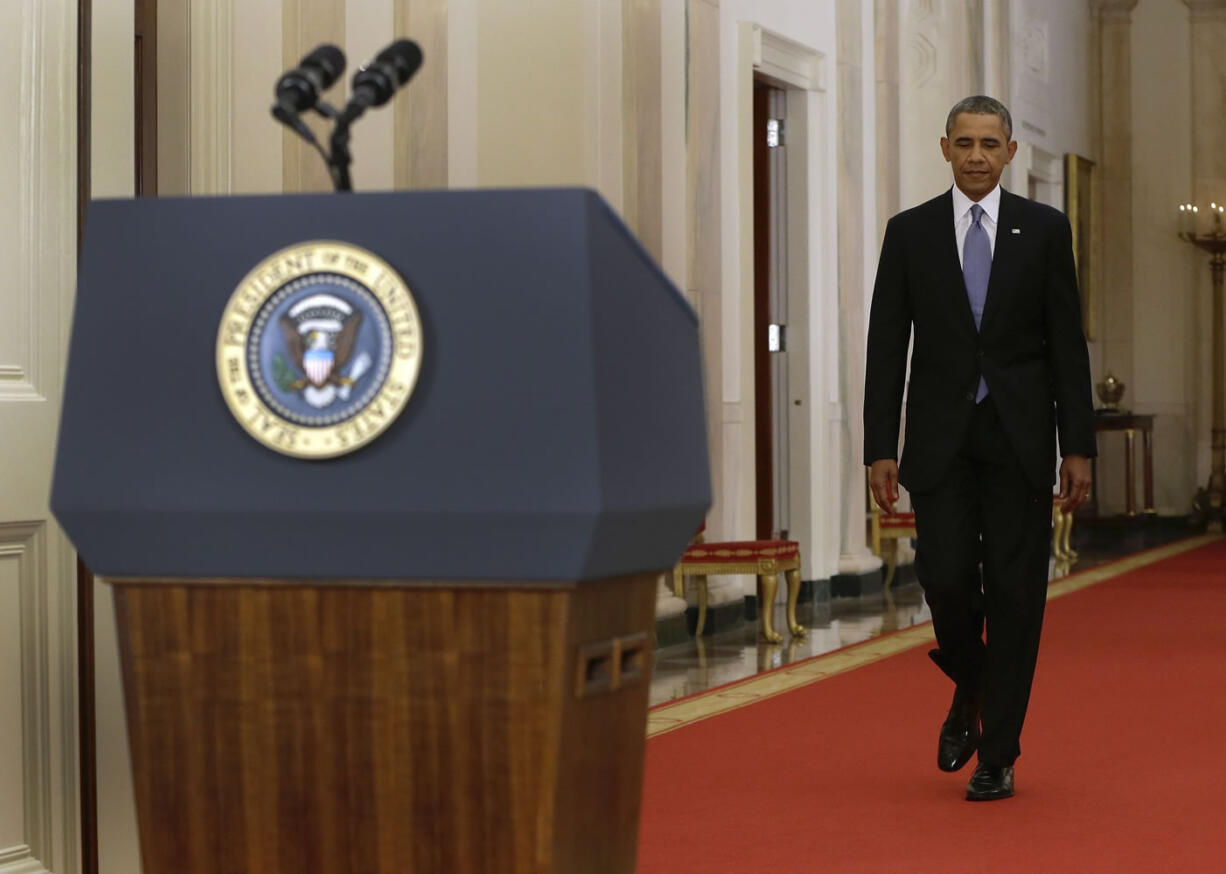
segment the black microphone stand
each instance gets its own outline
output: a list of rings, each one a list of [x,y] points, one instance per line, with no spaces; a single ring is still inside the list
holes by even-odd
[[[336,76],[318,81],[299,70],[286,75],[278,85],[278,102],[271,107],[274,118],[289,127],[319,152],[327,167],[336,192],[352,192],[350,138],[350,128],[370,107],[384,105],[415,73],[422,63],[421,49],[410,40],[399,40],[384,50],[355,76],[353,93],[343,110],[338,110],[327,102],[317,99],[321,85],[330,85]],[[299,117],[297,108],[304,97],[313,102],[310,108],[334,123],[329,143],[329,151],[324,150],[309,127]],[[304,59],[304,68],[309,60],[318,67],[317,54],[328,54],[321,49]],[[286,77],[291,78],[284,90],[291,92],[289,98],[282,98],[282,84]],[[339,56],[339,49],[330,46],[331,53]],[[309,93],[302,94],[304,88],[310,88]],[[338,66],[343,68],[343,58]]]
[[[330,106],[323,104],[331,113],[330,117],[334,120],[334,128],[330,140],[331,155],[326,160],[337,192],[352,190],[349,168],[353,160],[349,147],[351,125],[358,120],[373,103],[374,97],[367,89],[359,87],[355,91],[349,103],[343,112],[338,112]]]
[[[353,161],[349,146],[351,125],[362,112],[353,113],[351,108],[342,113],[326,101],[320,100],[312,107],[319,115],[334,122],[334,127],[329,142],[330,151],[324,149],[309,127],[303,122],[297,113],[279,103],[272,105],[272,116],[296,133],[319,153],[328,170],[336,192],[352,192],[352,183],[349,168]]]

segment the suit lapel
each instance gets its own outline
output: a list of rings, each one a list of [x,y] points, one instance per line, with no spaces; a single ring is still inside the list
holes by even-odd
[[[946,275],[939,287],[951,289],[953,294],[950,304],[959,315],[959,320],[973,336],[976,332],[973,315],[965,285],[953,219],[952,187],[943,197],[937,199],[938,209],[933,211],[932,226],[937,232],[933,252],[938,253],[942,271]]]
[[[1014,229],[1020,230],[1018,219],[1020,215],[1017,202],[1018,198],[1002,188],[997,224],[995,243],[987,293],[980,328],[981,333],[986,329],[994,315],[1000,309],[1002,298],[1007,294],[1009,278],[1017,275],[1013,267],[1020,243],[1019,235],[1013,233]]]

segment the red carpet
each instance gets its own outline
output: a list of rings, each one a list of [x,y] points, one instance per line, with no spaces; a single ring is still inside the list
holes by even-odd
[[[974,804],[962,799],[973,764],[955,774],[941,774],[935,767],[936,735],[953,689],[928,660],[922,647],[654,738],[648,741],[640,848],[639,874],[743,874],[803,872],[1226,872],[1226,541],[1218,541],[1050,602],[1013,800]]]

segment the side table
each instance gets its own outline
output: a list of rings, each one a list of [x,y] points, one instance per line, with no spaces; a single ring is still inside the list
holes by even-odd
[[[1154,515],[1152,441],[1153,415],[1141,415],[1123,411],[1117,412],[1098,410],[1095,415],[1095,432],[1123,432],[1125,444],[1125,502],[1126,514],[1131,517],[1138,515],[1136,504],[1135,473],[1135,434],[1141,431],[1143,450],[1143,514]],[[1096,515],[1098,506],[1097,495],[1098,478],[1096,460],[1092,460],[1091,501]]]

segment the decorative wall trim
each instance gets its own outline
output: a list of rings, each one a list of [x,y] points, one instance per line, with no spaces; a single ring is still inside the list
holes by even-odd
[[[346,41],[345,3],[332,0],[282,0],[282,68],[294,67],[302,56],[319,44],[327,42],[343,46]],[[334,190],[329,172],[315,150],[286,128],[282,133],[284,146],[283,175],[284,192],[325,192]],[[311,113],[302,117],[322,141],[326,142],[331,126]],[[232,4],[235,0],[209,0],[216,3]]]
[[[1091,11],[1094,16],[1103,21],[1130,21],[1132,11],[1140,0],[1090,0]],[[1197,0],[1184,0],[1190,4]]]
[[[42,863],[32,857],[29,846],[20,846],[0,851],[0,874],[50,874]]]
[[[446,188],[448,184],[448,118],[448,67],[449,17],[448,0],[395,0],[395,33],[410,35],[422,48],[424,61],[421,69],[406,91],[394,104],[395,181],[398,188]]]
[[[189,166],[190,190],[192,194],[222,194],[231,192],[231,145],[233,42],[233,0],[192,0],[189,27],[191,100]]]
[[[450,0],[448,5],[447,98],[447,153],[448,185],[453,188],[477,187],[478,179],[478,34],[479,0]]]
[[[1226,21],[1226,0],[1182,0],[1190,11],[1190,20],[1194,23],[1206,21]]]
[[[721,104],[720,99],[720,12],[718,5],[700,1],[690,3],[684,21],[685,74],[684,111],[686,154],[685,249],[687,293],[700,317],[707,427],[711,465],[713,505],[707,516],[712,538],[724,537],[725,483],[722,464],[724,453],[721,403],[721,379],[724,351],[722,345],[722,267],[723,253]]]
[[[52,780],[51,739],[53,735],[50,712],[49,639],[47,600],[47,587],[40,584],[46,577],[46,549],[45,528],[42,523],[0,523],[0,563],[15,562],[17,567],[18,597],[20,617],[21,693],[23,814],[25,847],[6,850],[12,861],[31,859],[50,860],[52,855],[53,816],[52,803],[57,793],[53,791]]]
[[[806,90],[826,91],[825,58],[823,54],[802,44],[755,26],[753,30],[753,66],[757,72],[786,85]]]
[[[686,80],[688,60],[686,56],[686,6],[681,3],[666,3],[661,6],[660,24],[661,104],[661,265],[670,277],[686,294],[691,303],[696,302],[688,286],[686,255],[687,222],[686,203]]]
[[[623,217],[645,247],[658,262],[662,256],[662,100],[661,29],[662,13],[660,0],[622,0],[622,73]]]
[[[25,845],[21,845],[4,850],[0,850],[0,866],[3,866],[25,860],[30,858],[31,852],[29,847]]]
[[[8,316],[18,324],[17,360],[0,364],[0,401],[42,401],[58,394],[59,361],[55,351],[40,342],[45,332],[62,323],[62,305],[70,294],[75,244],[76,107],[75,102],[75,50],[69,37],[75,36],[75,4],[64,1],[23,0],[20,13],[21,27],[19,150],[16,166],[21,169],[19,185],[16,294],[15,311]]]

